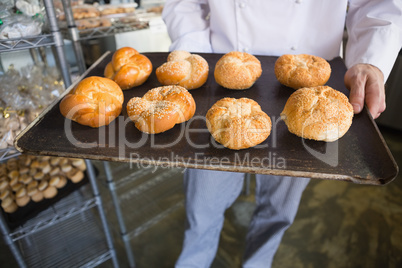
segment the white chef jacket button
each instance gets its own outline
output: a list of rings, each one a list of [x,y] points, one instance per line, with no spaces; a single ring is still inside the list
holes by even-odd
[[[246,4],[245,3],[241,3],[240,2],[239,7],[242,8],[246,7]]]
[[[297,50],[297,47],[295,46],[293,46],[292,45],[291,50]]]

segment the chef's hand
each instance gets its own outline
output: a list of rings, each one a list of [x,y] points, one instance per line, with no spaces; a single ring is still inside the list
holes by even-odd
[[[381,71],[375,66],[368,64],[356,64],[347,71],[344,78],[345,85],[350,91],[349,100],[353,107],[355,113],[360,113],[365,102],[373,118],[376,119],[386,109],[385,98],[384,78]]]

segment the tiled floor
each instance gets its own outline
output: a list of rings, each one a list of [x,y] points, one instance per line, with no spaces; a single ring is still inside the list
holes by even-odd
[[[285,234],[274,260],[273,267],[369,267],[402,267],[402,175],[400,174],[395,180],[386,186],[368,186],[336,181],[312,180],[304,192],[298,214],[294,223]],[[150,187],[142,190],[143,197],[139,197],[130,184],[141,183],[131,181],[118,190],[128,229],[138,231],[130,241],[136,262],[138,268],[159,267],[157,268],[171,267],[180,253],[184,227],[184,210],[180,203],[183,199],[180,170],[172,171],[169,181],[161,177]],[[253,179],[251,179],[251,195],[241,195],[227,212],[218,252],[212,266],[214,268],[241,267],[241,261],[245,234],[254,208]],[[122,267],[127,267],[124,249],[109,192],[101,185],[102,195],[105,202],[105,209],[113,231],[116,248]],[[399,166],[402,167],[402,132],[382,128],[383,135]],[[153,218],[157,213],[175,204],[179,204],[177,209],[145,230],[139,229],[139,222],[147,222],[143,217]],[[0,267],[17,267],[3,241],[0,243]],[[110,262],[101,267],[111,267]],[[128,169],[119,169],[128,172],[133,172]],[[151,175],[155,178],[159,173]],[[118,169],[119,164],[113,166]]]

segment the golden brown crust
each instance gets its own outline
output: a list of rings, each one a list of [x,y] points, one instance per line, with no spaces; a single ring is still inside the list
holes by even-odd
[[[232,149],[243,149],[255,146],[267,139],[271,131],[271,121],[268,115],[262,111],[260,105],[253,100],[246,98],[235,99],[233,98],[223,98],[215,103],[207,112],[206,117],[207,127],[214,139],[226,147]]]
[[[129,89],[140,85],[144,83],[152,72],[152,64],[150,60],[145,56],[141,54],[133,48],[129,47],[124,47],[119,49],[113,54],[112,61],[108,63],[104,71],[104,76],[113,80],[120,86],[122,90]]]
[[[37,202],[39,202],[43,200],[44,198],[43,192],[39,191],[36,192],[36,193],[31,196],[32,201]]]
[[[193,117],[196,107],[195,102],[191,94],[184,87],[178,86],[164,86],[162,87],[154,88],[149,91],[141,98],[135,97],[130,100],[127,105],[127,112],[130,118],[138,129],[143,132],[152,134],[161,133],[174,127],[175,125],[186,121]]]
[[[31,199],[29,196],[26,195],[16,198],[16,203],[19,207],[23,207],[28,204]]]
[[[84,177],[84,173],[82,171],[78,170],[72,170],[68,175],[67,173],[68,178],[74,183],[77,183],[81,181]]]
[[[262,74],[262,70],[260,61],[254,56],[250,54],[243,52],[233,51],[226,54],[219,59],[215,67],[214,75],[217,83],[222,86],[229,89],[243,90],[244,89],[250,88],[261,75]]]
[[[277,78],[280,83],[284,85],[292,88],[297,89],[304,87],[308,87],[321,86],[325,84],[330,77],[331,73],[331,68],[329,63],[324,59],[320,57],[306,54],[294,55],[286,54],[279,57],[275,63],[274,71]]]
[[[56,196],[58,192],[57,188],[53,186],[51,186],[49,185],[43,192],[43,194],[44,198],[49,199],[50,199]]]
[[[302,88],[294,92],[289,98],[281,114],[282,119],[284,120],[290,132],[298,136],[308,139],[331,142],[341,138],[348,130],[352,123],[353,115],[353,109],[346,96],[342,93],[327,86],[318,86],[320,87]]]
[[[67,183],[67,181],[66,177],[62,176],[61,175],[59,182],[56,186],[56,188],[60,189],[64,187]]]
[[[172,52],[168,55],[167,62],[162,65],[156,69],[156,75],[159,82],[164,85],[179,85],[189,90],[198,88],[202,86],[207,80],[208,76],[209,68],[207,61],[201,56],[196,54],[192,54],[186,51],[181,51],[177,50]]]
[[[60,111],[63,116],[80,124],[92,127],[99,127],[105,125],[107,125],[117,117],[121,112],[124,99],[123,93],[119,86],[113,81],[107,78],[92,76],[81,81],[72,92],[64,97],[60,104]]]
[[[15,212],[18,208],[17,204],[11,199],[10,203],[9,201],[8,203],[8,197],[7,199],[7,204],[6,204],[3,199],[3,201],[1,205],[3,209],[6,213],[11,213]]]

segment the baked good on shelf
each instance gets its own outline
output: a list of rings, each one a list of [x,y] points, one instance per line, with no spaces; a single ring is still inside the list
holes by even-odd
[[[67,172],[67,176],[73,183],[77,183],[81,181],[84,177],[84,173],[82,171],[74,169],[75,170],[71,170],[68,174]]]
[[[3,200],[7,198],[8,197],[12,197],[13,195],[11,190],[7,189],[3,190],[0,192],[0,200]]]
[[[172,52],[168,55],[167,62],[163,64],[156,69],[156,75],[159,82],[164,85],[179,85],[189,90],[198,88],[202,86],[207,80],[209,71],[209,67],[207,62],[204,58],[199,55],[190,53],[186,51],[181,51],[177,50]]]
[[[308,87],[321,86],[325,84],[330,77],[331,73],[331,68],[329,63],[324,59],[320,57],[306,54],[293,55],[289,54],[286,54],[281,56],[276,60],[274,69],[276,77],[280,83],[286,86],[296,89],[304,87]]]
[[[41,191],[37,191],[37,193],[35,193],[35,194],[31,196],[31,200],[35,202],[39,202],[43,200],[44,198],[44,196],[42,192]]]
[[[3,200],[2,199],[1,205],[3,209],[6,213],[11,213],[15,212],[18,208],[17,204],[14,202],[13,198],[9,197],[8,197]]]
[[[54,167],[53,168],[49,173],[50,176],[54,176],[60,173],[61,171],[60,167],[56,167],[58,166]]]
[[[270,118],[266,113],[262,111],[260,106],[256,101],[246,98],[234,99],[236,98],[223,98],[215,103],[208,111],[206,115],[206,122],[209,131],[215,140],[228,148],[238,150],[255,146],[266,140],[270,134],[271,130],[271,122]]]
[[[78,30],[89,29],[99,27],[101,26],[101,20],[97,18],[87,18],[89,19],[76,20],[75,23]]]
[[[0,181],[0,191],[2,191],[8,188],[9,188],[9,181],[7,180],[4,180]]]
[[[60,111],[63,116],[80,124],[89,126],[94,128],[109,124],[111,122],[121,113],[124,96],[122,91],[118,85],[113,81],[107,78],[93,76],[84,79],[73,89],[71,93],[66,95],[59,104]]]
[[[82,171],[85,171],[86,169],[86,165],[84,160],[82,159],[76,159],[72,161],[72,165]]]
[[[216,64],[214,74],[216,82],[220,85],[226,88],[231,89],[241,90],[250,88],[261,75],[262,74],[262,70],[260,61],[254,56],[248,53],[244,52],[233,51],[224,55],[220,58]]]
[[[54,185],[56,186],[56,188],[60,189],[64,187],[67,183],[67,180],[65,176],[60,176],[60,180],[59,180],[58,184]]]
[[[62,166],[61,167],[62,172],[66,173],[70,171],[72,168],[71,164],[65,164]]]
[[[319,87],[303,88],[299,89],[292,94],[287,101],[281,115],[281,117],[287,125],[289,131],[294,134],[303,138],[329,142],[334,141],[342,137],[348,130],[352,124],[353,114],[353,109],[346,96],[342,93],[328,86],[317,86]]]
[[[152,64],[150,60],[145,56],[133,48],[129,47],[123,47],[114,52],[112,59],[106,66],[104,72],[104,76],[113,80],[120,86],[122,90],[129,89],[140,85],[144,83],[148,78],[152,71]]]
[[[135,124],[136,128],[143,132],[153,134],[164,132],[172,128],[177,124],[184,122],[192,118],[195,112],[196,106],[195,102],[191,94],[184,87],[178,86],[164,86],[151,89],[141,98],[139,97],[135,97],[130,100],[127,105],[127,112],[130,118]]]
[[[43,190],[43,194],[44,198],[49,199],[53,198],[57,195],[58,191],[56,187],[54,186],[48,185],[46,189]]]
[[[24,196],[18,197],[16,199],[16,203],[19,207],[23,207],[27,205],[31,199],[29,196],[25,195]]]

